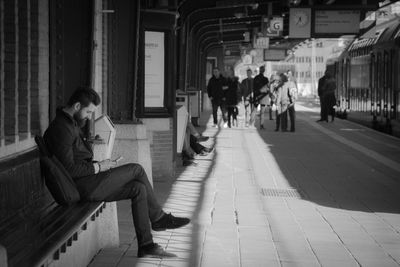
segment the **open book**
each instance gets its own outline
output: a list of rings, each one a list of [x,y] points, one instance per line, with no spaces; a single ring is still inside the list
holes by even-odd
[[[115,127],[110,119],[107,115],[103,115],[96,119],[94,124],[96,137],[94,141],[93,149],[94,155],[94,160],[99,161],[106,159],[110,159],[112,154],[116,133]]]

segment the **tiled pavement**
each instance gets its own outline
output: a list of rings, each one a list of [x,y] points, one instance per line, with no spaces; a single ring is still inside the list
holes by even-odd
[[[190,225],[181,229],[154,233],[155,240],[169,251],[177,254],[179,258],[167,260],[141,259],[136,258],[137,249],[130,212],[129,201],[118,202],[121,245],[117,248],[102,250],[91,263],[90,267],[161,266],[307,266],[400,266],[400,140],[373,131],[350,122],[337,119],[334,123],[316,124],[317,111],[300,105],[297,106],[297,127],[295,133],[274,132],[274,121],[267,121],[264,131],[244,128],[242,124],[236,129],[211,128],[208,114],[203,114],[203,134],[212,137],[205,145],[216,145],[214,152],[205,157],[198,157],[194,166],[179,167],[175,181],[154,183],[156,194],[166,210],[178,215],[188,216],[193,220]]]

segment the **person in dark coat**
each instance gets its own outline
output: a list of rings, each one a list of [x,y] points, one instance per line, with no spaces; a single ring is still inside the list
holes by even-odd
[[[224,95],[226,100],[227,116],[228,123],[228,127],[231,128],[231,123],[232,123],[236,120],[237,122],[237,119],[235,113],[235,109],[238,103],[239,82],[237,77],[234,77],[233,72],[234,71],[230,70],[229,69],[227,79],[227,83],[228,89],[224,91]]]
[[[115,160],[108,159],[98,162],[93,161],[93,152],[90,144],[84,137],[81,129],[92,116],[100,102],[100,97],[92,88],[79,88],[73,93],[65,107],[58,108],[56,116],[43,135],[47,147],[62,164],[75,182],[83,202],[102,201],[111,202],[126,199],[131,199],[132,214],[138,245],[138,257],[173,257],[177,255],[165,251],[162,247],[153,242],[151,230],[160,231],[182,227],[191,221],[187,218],[180,218],[164,212],[155,195],[145,171],[141,165],[132,163],[119,166]]]
[[[329,72],[327,71],[326,70],[324,76],[321,77],[318,82],[318,94],[320,101],[320,119],[316,121],[319,122],[326,121],[328,116],[325,112],[326,111],[324,99],[324,88],[327,77],[326,78],[327,73],[329,76]]]
[[[324,107],[325,121],[328,122],[328,115],[331,115],[331,122],[333,122],[335,117],[335,111],[334,107],[336,104],[336,99],[335,95],[336,87],[336,83],[334,77],[333,78],[329,72],[325,74],[326,79],[324,84],[324,88],[323,90],[324,92],[323,97]]]
[[[218,108],[220,108],[222,115],[223,121],[225,127],[227,124],[226,112],[225,103],[224,90],[225,90],[229,89],[226,83],[226,79],[221,75],[219,69],[214,67],[213,71],[213,75],[210,79],[207,86],[207,92],[212,104],[213,119],[214,127],[218,127],[218,118],[217,116]]]
[[[260,104],[261,105],[260,110],[260,129],[264,129],[263,123],[264,121],[264,114],[266,107],[268,101],[269,103],[269,98],[267,101],[268,95],[264,89],[265,89],[269,90],[267,86],[268,86],[269,82],[268,78],[264,76],[265,68],[265,66],[260,66],[259,70],[259,74],[255,76],[254,81],[254,99],[256,99],[256,103],[254,103],[255,107],[256,107]],[[272,118],[272,109],[270,112],[270,118]],[[256,108],[252,111],[255,112]]]

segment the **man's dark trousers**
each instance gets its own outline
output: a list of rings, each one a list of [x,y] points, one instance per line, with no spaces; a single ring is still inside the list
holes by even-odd
[[[321,96],[320,99],[320,120],[328,120],[328,114],[326,112],[326,104],[323,96]]]
[[[222,114],[223,121],[226,122],[227,120],[227,116],[226,111],[225,104],[221,102],[212,101],[212,106],[213,118],[213,122],[214,124],[218,124],[218,117],[217,115],[218,111],[218,107],[220,107]]]
[[[288,111],[288,112],[290,120],[290,129],[291,131],[295,131],[295,109],[294,104],[290,105],[289,104]]]
[[[287,108],[286,110],[280,113],[276,112],[276,130],[279,130],[280,126],[282,131],[287,131],[287,112],[288,114]]]
[[[93,175],[83,177],[75,178],[75,181],[83,199],[90,201],[104,201],[109,202],[127,199],[131,199],[131,204],[133,220],[138,241],[138,245],[141,246],[152,243],[152,238],[151,229],[149,221],[154,222],[161,218],[164,214],[156,199],[153,189],[142,166],[138,164],[131,163]]]

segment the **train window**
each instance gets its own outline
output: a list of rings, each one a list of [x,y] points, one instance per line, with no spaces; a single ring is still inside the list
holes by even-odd
[[[388,88],[388,84],[389,70],[388,66],[389,62],[388,55],[387,51],[384,51],[384,57],[383,76],[383,92],[384,110],[384,116],[387,117],[388,115],[388,103],[389,99],[388,94],[389,96]]]
[[[376,72],[375,61],[375,55],[373,54],[371,55],[370,70],[371,68],[370,83],[371,92],[370,94],[371,108],[371,112],[373,115],[376,109],[376,88],[375,81],[376,77],[375,70]]]
[[[377,57],[376,70],[376,84],[377,92],[376,90],[377,108],[377,115],[381,115],[382,94],[382,57],[381,53],[378,53]]]
[[[393,97],[394,92],[393,73],[394,70],[395,72],[394,64],[393,66],[394,61],[393,59],[395,55],[394,50],[390,50],[390,55],[388,61],[389,59],[388,66],[388,92],[389,118],[391,118],[391,119],[395,117],[394,112],[394,95]]]

